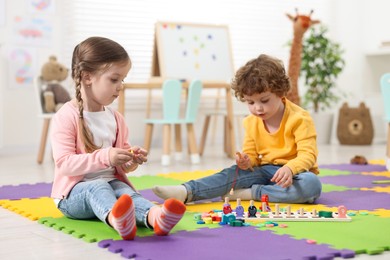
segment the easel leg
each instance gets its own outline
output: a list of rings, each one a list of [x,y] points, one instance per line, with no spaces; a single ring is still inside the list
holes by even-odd
[[[144,147],[148,152],[149,154],[150,152],[150,150],[152,138],[153,128],[153,124],[146,124],[145,135],[144,143]]]
[[[205,144],[207,139],[207,135],[210,122],[211,115],[206,115],[204,122],[204,124],[201,139],[199,147],[199,155],[202,156],[204,152]]]
[[[235,158],[236,146],[235,135],[235,131],[233,125],[234,124],[233,105],[232,101],[231,92],[230,86],[226,88],[226,96],[227,116],[227,126],[229,134],[229,140],[230,138],[229,144],[230,144],[228,156],[231,158]]]

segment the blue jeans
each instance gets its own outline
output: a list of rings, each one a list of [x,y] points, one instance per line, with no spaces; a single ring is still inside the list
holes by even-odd
[[[124,194],[128,194],[132,199],[134,204],[136,220],[137,225],[142,226],[149,227],[147,224],[147,216],[149,209],[155,205],[141,196],[142,195],[133,190],[130,186],[123,182],[118,180],[113,180],[109,182],[100,179],[90,181],[77,183],[73,188],[67,198],[61,200],[58,205],[59,210],[67,217],[75,219],[89,219],[98,218],[107,224],[107,217],[119,197]]]
[[[311,172],[303,172],[293,176],[293,184],[287,188],[283,188],[270,181],[276,172],[282,166],[268,165],[263,165],[258,167],[254,167],[254,171],[244,170],[239,169],[236,174],[236,164],[228,168],[224,169],[216,174],[196,180],[192,180],[183,184],[187,190],[187,202],[195,201],[203,199],[209,199],[225,195],[229,192],[234,184],[234,189],[251,189],[252,199],[261,201],[262,195],[269,195],[269,202],[284,203],[313,203],[321,195],[322,186],[317,175]]]

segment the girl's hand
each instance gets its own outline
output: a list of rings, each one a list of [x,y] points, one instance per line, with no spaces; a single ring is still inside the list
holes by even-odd
[[[147,160],[147,151],[137,146],[134,146],[129,150],[132,155],[132,160],[124,164],[122,167],[126,173],[136,170],[138,167],[138,166],[146,162]]]
[[[138,164],[140,165],[146,162],[147,162],[147,158],[148,152],[144,149],[138,146],[133,146],[132,148],[131,146],[132,160],[133,162]]]
[[[251,162],[250,159],[248,155],[244,153],[241,153],[237,152],[235,158],[236,156],[236,163],[239,168],[243,170],[245,170],[249,169],[253,170],[251,166]]]
[[[283,188],[286,188],[292,185],[293,181],[293,174],[290,168],[284,165],[284,166],[278,169],[275,174],[271,180],[271,181],[276,183],[276,185],[278,185]]]
[[[132,160],[133,156],[131,152],[129,150],[120,148],[116,148],[112,147],[109,151],[109,158],[111,166],[117,167],[116,166],[122,165]]]

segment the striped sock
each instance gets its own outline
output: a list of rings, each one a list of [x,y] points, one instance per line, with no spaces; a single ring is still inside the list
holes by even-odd
[[[181,219],[183,215],[186,210],[186,206],[180,201],[176,199],[172,198],[165,201],[162,207],[163,208],[155,207],[152,208],[149,213],[150,223],[154,223],[154,231],[156,235],[163,236],[167,235],[172,229]]]
[[[130,196],[125,194],[118,199],[113,208],[111,212],[112,214],[112,224],[115,230],[117,230],[121,237],[125,240],[133,240],[136,234],[137,227],[136,227],[134,207],[133,202]]]

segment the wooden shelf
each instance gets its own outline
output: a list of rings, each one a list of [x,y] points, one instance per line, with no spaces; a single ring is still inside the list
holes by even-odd
[[[390,47],[381,47],[375,50],[368,51],[366,54],[366,56],[383,56],[390,55]]]

